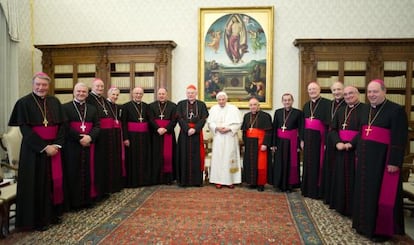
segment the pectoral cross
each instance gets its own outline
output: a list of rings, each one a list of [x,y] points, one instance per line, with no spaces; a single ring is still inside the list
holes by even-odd
[[[143,120],[143,118],[141,117],[137,119],[140,121],[138,122],[142,122]]]
[[[344,122],[342,125],[342,129],[345,130],[346,126],[349,126]]]
[[[108,115],[108,111],[109,110],[105,109],[102,111],[106,114],[104,115]]]
[[[85,132],[86,127],[83,123],[80,127],[83,133],[84,132]]]
[[[165,116],[162,114],[159,115],[161,116],[159,116],[162,121]]]
[[[43,123],[46,128],[48,124],[48,122],[46,118],[45,118],[44,117]]]
[[[192,119],[194,115],[193,111],[192,113],[191,111],[189,114],[189,119]]]
[[[287,128],[284,123],[282,127],[281,126],[282,132],[286,132],[285,131]]]
[[[366,135],[367,137],[372,130],[369,125],[368,128],[365,129],[366,133]]]

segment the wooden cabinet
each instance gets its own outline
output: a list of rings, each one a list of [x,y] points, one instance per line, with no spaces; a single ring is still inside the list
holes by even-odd
[[[344,82],[345,85],[353,85],[357,87],[361,94],[360,100],[365,102],[365,92],[367,83],[371,80],[377,78],[383,79],[387,88],[387,98],[404,106],[410,121],[414,121],[414,39],[408,39],[296,39],[293,44],[299,48],[300,66],[300,104],[301,106],[308,100],[307,85],[310,81],[318,81],[322,88],[322,96],[332,99],[330,88],[331,84],[336,81]]]
[[[49,45],[35,45],[36,48],[42,51],[42,61],[43,71],[50,75],[52,80],[51,92],[57,96],[63,103],[72,100],[72,94],[73,86],[78,82],[84,82],[90,87],[94,78],[99,77],[104,81],[106,90],[111,87],[115,87],[119,88],[121,92],[118,102],[121,104],[130,100],[130,90],[137,86],[144,88],[145,93],[143,101],[151,102],[155,99],[156,89],[160,87],[164,87],[171,91],[171,82],[172,50],[176,47],[176,43],[172,41],[144,41],[142,42],[91,43],[73,44]]]

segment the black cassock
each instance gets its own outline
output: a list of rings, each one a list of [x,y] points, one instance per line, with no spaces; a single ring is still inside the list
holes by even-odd
[[[332,165],[334,166],[331,177],[330,200],[329,202],[330,208],[335,209],[340,213],[347,216],[350,216],[352,212],[352,205],[354,185],[355,165],[356,156],[355,155],[358,136],[357,134],[360,129],[359,118],[362,118],[361,110],[364,105],[361,103],[352,107],[346,106],[339,109],[333,120],[332,125],[331,137],[332,147],[335,151],[335,161]],[[336,149],[336,144],[341,142],[344,143],[350,143],[353,147],[352,149],[340,151]],[[351,138],[340,138],[340,130],[353,131],[355,135]]]
[[[300,148],[300,141],[303,137],[303,112],[295,108],[292,108],[290,113],[283,108],[282,108],[275,111],[273,121],[273,145],[277,147],[277,150],[274,155],[274,159],[272,167],[269,170],[269,184],[272,184],[276,188],[278,188],[282,191],[286,191],[300,186],[300,153],[296,150]],[[291,141],[288,139],[277,137],[277,130],[282,128],[284,125],[287,130],[298,130],[297,140],[297,144],[294,151],[297,152],[297,168],[293,170],[295,173],[291,173],[291,164],[292,160],[291,151]],[[298,176],[298,183],[289,183],[289,178],[291,174]]]
[[[180,131],[178,139],[177,164],[177,181],[180,186],[201,186],[203,182],[203,176],[204,168],[202,168],[204,161],[201,157],[201,147],[204,147],[202,132],[207,118],[209,114],[205,103],[198,100],[191,104],[188,100],[182,100],[177,105],[177,119],[180,126]],[[196,131],[194,135],[188,136],[188,130],[193,127]]]
[[[129,140],[130,144],[129,147],[125,147],[125,161],[127,178],[126,179],[126,187],[132,187],[147,186],[153,184],[151,178],[151,168],[152,164],[151,157],[152,144],[151,139],[151,134],[148,121],[149,117],[149,105],[143,101],[139,103],[131,101],[123,105],[122,117],[123,131],[123,136],[124,140]],[[149,129],[146,131],[144,130],[140,131],[132,129],[128,130],[128,123],[133,124],[141,123],[143,127]]]
[[[103,120],[115,120],[115,115],[119,116],[120,112],[118,106],[111,105],[104,97],[99,97],[93,93],[89,93],[87,100],[87,103],[94,105],[97,110],[101,128],[95,143],[95,180],[98,193],[98,200],[105,196],[107,194],[122,190],[121,189],[122,185],[122,176],[121,141],[121,128],[104,127]]]
[[[326,204],[330,203],[331,197],[331,191],[330,193],[332,182],[332,178],[334,170],[335,156],[336,156],[335,152],[335,148],[332,142],[330,135],[332,127],[332,121],[335,116],[340,108],[347,106],[343,99],[342,99],[338,101],[335,100],[331,101],[330,114],[330,124],[328,132],[326,145],[324,162],[322,172],[322,181],[320,191],[320,195],[323,199]]]
[[[44,227],[56,221],[57,216],[61,214],[53,203],[51,190],[53,185],[51,165],[51,157],[47,156],[46,152],[41,152],[47,145],[54,144],[63,146],[64,142],[64,129],[63,125],[65,118],[61,104],[58,99],[52,96],[46,96],[44,100],[32,93],[30,93],[17,101],[12,112],[9,122],[9,126],[19,126],[23,137],[20,153],[16,203],[16,228],[30,229]],[[40,138],[38,134],[34,132],[32,128],[36,126],[44,127],[44,115],[46,110],[47,127],[56,126],[58,127],[57,137],[53,140],[44,140]]]
[[[176,125],[177,121],[176,116],[176,104],[170,101],[162,102],[156,101],[150,104],[150,123],[152,131],[152,157],[151,180],[153,184],[169,184],[176,179],[176,175],[175,171],[176,167],[176,158],[175,154],[176,150],[176,141],[174,129]],[[157,131],[160,127],[155,120],[168,121],[167,125],[165,127],[167,130],[166,134],[160,136]],[[164,150],[172,154],[172,165],[168,167],[164,159]],[[164,137],[172,137],[172,143],[165,149],[164,144]]]
[[[72,101],[63,105],[63,109],[68,120],[65,126],[66,130],[65,143],[63,150],[63,159],[65,176],[67,181],[66,194],[67,199],[66,202],[70,207],[75,209],[91,205],[93,197],[91,191],[91,163],[90,159],[91,155],[91,147],[84,147],[78,142],[81,138],[80,134],[88,134],[92,140],[91,144],[93,145],[99,134],[99,121],[97,115],[97,111],[95,107],[89,104],[85,103],[81,105],[77,102]],[[91,124],[89,132],[83,133],[81,128],[74,128],[69,125],[73,122],[82,124],[82,122]],[[92,162],[92,166],[94,166],[96,162]]]
[[[264,130],[265,134],[263,144],[267,146],[267,167],[266,172],[262,173],[260,181],[267,181],[267,170],[269,167],[271,159],[269,155],[270,151],[270,147],[272,142],[272,120],[270,114],[263,111],[258,111],[254,117],[251,112],[246,113],[243,118],[241,129],[243,132],[244,151],[243,162],[243,167],[242,178],[244,182],[253,186],[259,185],[263,185],[263,183],[258,183],[259,178],[258,161],[258,155],[261,145],[259,145],[259,140],[255,137],[247,137],[246,133],[250,128],[254,128]]]
[[[352,217],[353,225],[357,232],[368,237],[375,235],[376,224],[376,220],[378,213],[378,202],[380,194],[381,184],[384,175],[385,163],[387,157],[388,145],[374,141],[361,139],[358,143],[357,152],[357,166],[355,176],[354,196]],[[389,157],[389,164],[398,166],[401,171],[407,141],[408,129],[407,117],[403,107],[386,99],[384,103],[371,110],[371,116],[372,126],[385,128],[390,130],[391,141]],[[404,220],[402,204],[402,180],[400,175],[395,201],[393,216],[393,226],[394,234],[404,234]],[[367,105],[362,108],[361,126],[368,125],[370,110],[371,106]],[[378,114],[375,119],[375,113],[381,110]],[[361,130],[360,135],[367,133]],[[391,222],[385,225],[392,225]]]
[[[330,117],[330,111],[331,101],[321,97],[314,102],[308,101],[303,108],[304,120],[305,118],[304,127],[304,134],[303,171],[301,189],[303,197],[320,198],[320,188],[321,184],[323,163],[321,165],[320,161],[324,156],[324,150],[321,154],[321,147],[326,141],[328,130],[328,126],[331,120]],[[325,134],[321,137],[320,131],[306,128],[306,119],[311,120],[318,120],[322,123]]]

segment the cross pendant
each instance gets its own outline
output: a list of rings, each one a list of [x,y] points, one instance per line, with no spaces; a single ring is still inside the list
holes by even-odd
[[[108,115],[108,110],[104,109],[103,112],[106,114],[104,115]]]
[[[370,127],[369,125],[367,129],[365,129],[366,133],[366,136],[370,135],[369,134],[372,130]]]
[[[311,116],[310,118],[311,122],[314,118],[314,116]]]
[[[143,120],[143,118],[141,117],[137,119],[140,121],[138,122],[142,122]]]
[[[162,114],[159,115],[161,116],[159,116],[162,121],[165,116]]]
[[[48,122],[46,118],[45,118],[44,117],[43,123],[46,128],[48,124]]]
[[[82,122],[82,125],[80,127],[83,133],[84,132],[85,132],[86,127]]]
[[[345,130],[346,126],[349,126],[344,122],[342,125],[342,129]]]
[[[189,114],[189,119],[192,119],[194,115],[193,111],[192,113],[191,111]]]
[[[288,128],[283,124],[282,128],[281,126],[282,132],[286,132],[284,131]]]

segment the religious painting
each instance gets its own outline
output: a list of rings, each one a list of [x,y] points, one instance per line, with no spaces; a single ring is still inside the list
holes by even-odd
[[[217,92],[224,91],[228,96],[228,101],[240,108],[248,108],[248,102],[249,98],[254,97],[258,98],[261,103],[261,107],[265,109],[272,109],[272,101],[273,63],[273,42],[274,10],[272,6],[267,7],[245,7],[223,8],[201,8],[199,14],[199,99],[205,101],[208,107],[217,103],[216,96]]]

